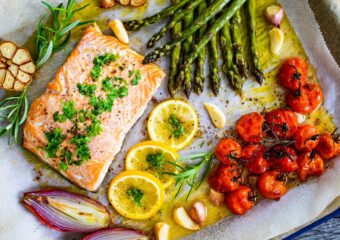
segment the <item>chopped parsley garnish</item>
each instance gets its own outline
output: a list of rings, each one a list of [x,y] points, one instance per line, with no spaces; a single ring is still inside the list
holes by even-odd
[[[82,84],[78,83],[77,86],[78,89],[81,94],[85,96],[89,96],[93,95],[96,89],[97,89],[97,85],[93,84]]]
[[[94,120],[93,121],[90,126],[88,126],[86,130],[87,136],[94,137],[100,134],[102,131],[101,123],[96,119]]]
[[[53,117],[54,121],[59,122],[64,122],[68,119],[73,120],[77,112],[75,105],[73,101],[67,101],[62,104],[63,106],[63,113],[61,114],[58,113],[60,112],[55,112],[53,115]]]
[[[143,205],[142,204],[141,201],[143,197],[144,194],[140,189],[136,188],[129,188],[131,189],[127,190],[127,193],[131,199],[133,201],[139,206]]]
[[[184,135],[185,131],[183,124],[177,117],[175,114],[171,114],[169,119],[169,123],[172,135],[173,136],[176,138],[178,138]]]
[[[98,79],[100,76],[102,71],[102,67],[107,64],[111,62],[116,61],[117,57],[117,55],[106,53],[108,54],[101,55],[95,58],[94,58],[93,62],[94,66],[90,73],[93,80],[98,80]]]
[[[79,123],[80,122],[84,122],[88,119],[91,119],[92,117],[91,112],[86,110],[82,110],[78,111],[78,115],[77,115]]]
[[[55,112],[53,115],[53,118],[55,122],[64,122],[68,119],[67,118],[64,114],[59,114],[59,112]]]
[[[140,70],[136,70],[135,75],[131,83],[133,85],[138,85],[138,84],[141,79],[141,74]]]
[[[57,152],[62,142],[65,140],[66,136],[62,134],[62,130],[60,128],[56,128],[56,129],[50,132],[46,132],[45,135],[46,139],[47,137],[48,142],[47,146],[44,149],[47,154],[47,157],[52,158],[56,157]]]
[[[64,162],[60,161],[62,162],[59,162],[59,169],[61,169],[63,171],[67,171],[68,169],[68,165]]]
[[[70,143],[75,145],[76,147],[76,155],[79,160],[80,160],[80,165],[82,161],[86,161],[90,159],[90,151],[88,145],[88,144],[90,141],[90,137],[82,135],[76,135],[71,139]]]
[[[129,70],[129,77],[131,78],[133,76],[134,72],[133,70]]]
[[[161,168],[163,166],[164,162],[164,157],[163,153],[159,152],[158,153],[152,154],[148,154],[147,157],[147,161],[152,167],[157,168]]]
[[[102,89],[106,92],[111,92],[113,89],[114,88],[112,82],[110,78],[106,78],[102,80]]]
[[[124,86],[123,86],[119,88],[117,93],[118,95],[118,97],[122,98],[128,95],[128,87]]]

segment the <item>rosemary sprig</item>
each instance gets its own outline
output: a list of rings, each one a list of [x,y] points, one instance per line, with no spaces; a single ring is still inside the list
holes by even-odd
[[[82,10],[88,6],[89,4],[82,6],[84,7],[76,8],[77,0],[68,0],[66,7],[61,3],[55,7],[51,6],[48,2],[42,1],[42,4],[46,6],[49,10],[51,15],[51,22],[44,23],[48,15],[44,15],[39,22],[37,28],[36,52],[37,56],[36,64],[37,68],[41,67],[50,57],[53,52],[61,49],[67,44],[70,39],[71,35],[71,30],[78,26],[84,25],[93,22],[93,20],[87,21],[73,20],[75,13]]]
[[[183,189],[187,184],[190,188],[188,192],[186,199],[188,199],[192,192],[198,189],[211,170],[213,161],[213,152],[203,152],[205,153],[200,153],[188,155],[183,157],[179,158],[177,163],[169,162],[171,164],[175,166],[179,173],[165,172],[162,174],[167,174],[172,176],[176,179],[175,186],[177,187],[177,191],[175,197],[178,197],[183,190]],[[193,161],[196,163],[188,164],[182,164],[183,161],[189,161]],[[200,175],[201,172],[201,177]]]
[[[94,21],[81,21],[79,20],[73,21],[74,15],[77,12],[82,10],[90,4],[88,4],[76,9],[77,0],[68,0],[66,7],[61,3],[55,7],[51,6],[49,3],[42,1],[42,4],[48,8],[51,14],[51,21],[44,22],[48,15],[44,15],[39,22],[37,28],[36,52],[37,54],[36,67],[39,68],[51,57],[52,53],[63,48],[69,41],[71,36],[71,30],[78,26],[85,25]],[[0,122],[5,123],[5,127],[0,127],[0,137],[7,134],[9,135],[9,145],[11,142],[11,137],[13,137],[15,142],[18,142],[18,134],[20,126],[24,123],[27,117],[28,110],[27,87],[25,90],[18,95],[13,97],[12,96],[8,96],[0,102]]]

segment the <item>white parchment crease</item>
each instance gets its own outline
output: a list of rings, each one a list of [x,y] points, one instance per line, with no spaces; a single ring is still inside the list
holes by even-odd
[[[323,176],[303,184],[289,192],[279,202],[273,201],[262,201],[251,211],[244,216],[224,219],[219,223],[187,238],[190,239],[201,239],[260,240],[272,238],[302,225],[317,217],[333,200],[340,195],[340,161],[336,160],[333,168],[327,170]],[[6,137],[0,139],[0,240],[20,240],[24,239],[35,240],[63,240],[78,238],[77,235],[65,235],[49,229],[39,223],[36,218],[25,210],[19,202],[23,192],[40,188],[34,180],[35,174],[33,170],[34,166],[27,160],[21,147],[16,145],[8,146]],[[306,0],[283,0],[281,1],[292,24],[300,39],[311,62],[315,67],[324,91],[326,108],[332,113],[338,126],[340,122],[340,104],[338,104],[340,92],[340,70],[330,53],[324,41],[317,23]],[[14,40],[21,44],[25,42],[27,37],[31,35],[37,21],[44,11],[38,0],[0,0],[0,38]],[[189,100],[198,111],[200,116],[200,126],[205,127],[211,124],[209,119],[201,104],[208,99],[217,104],[227,112],[229,108],[238,109],[239,100],[231,101],[237,97],[227,89],[223,82],[222,90],[219,98],[210,98],[207,90],[201,97],[194,97]],[[121,163],[127,150],[134,144],[144,139],[145,126],[143,122],[154,105],[150,103],[146,112],[128,134],[123,148],[112,165],[113,173],[108,174],[103,184],[103,190],[115,173],[122,169]],[[42,68],[33,84],[29,94],[31,100],[38,96],[43,92],[48,81],[52,79],[57,69],[64,61],[72,45],[63,53],[58,53]],[[133,34],[130,46],[144,54],[146,40],[161,26],[152,26],[141,32]],[[51,186],[63,187],[71,185],[53,172],[45,177],[46,182]],[[230,127],[241,114],[257,109],[249,104],[249,109],[241,108],[228,115],[228,123]],[[216,134],[221,137],[223,130],[213,133],[208,133],[201,139],[196,140],[193,146],[198,146],[204,139],[212,139]],[[166,98],[166,80],[156,95],[157,99],[161,100]],[[151,0],[147,11],[150,15],[160,7]],[[105,16],[112,18],[121,17],[119,9],[111,12],[106,12]],[[107,203],[104,190],[99,198],[102,202]],[[166,70],[167,61],[163,61],[162,65]],[[41,171],[48,168],[42,164]],[[0,92],[0,98],[4,96],[4,92]],[[251,83],[247,83],[246,87],[251,87]],[[230,102],[228,106],[224,103],[228,100]],[[129,18],[131,14],[123,17]],[[228,95],[223,93],[228,90]],[[195,147],[190,150],[195,151]]]

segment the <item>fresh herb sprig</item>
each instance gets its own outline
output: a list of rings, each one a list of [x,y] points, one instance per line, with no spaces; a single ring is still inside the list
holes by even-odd
[[[186,199],[188,199],[193,191],[197,190],[200,186],[209,173],[212,167],[214,152],[204,152],[202,153],[192,154],[179,158],[176,163],[172,162],[168,162],[175,166],[179,173],[163,172],[163,174],[171,175],[176,179],[175,186],[177,187],[177,191],[175,197],[178,197],[183,190],[186,185],[188,185],[190,189],[188,191]],[[183,161],[193,161],[193,163],[182,164]]]
[[[89,4],[83,6],[79,8],[76,8],[77,0],[68,0],[68,1],[65,7],[63,3],[61,3],[55,7],[44,1],[41,3],[46,6],[49,10],[51,15],[51,21],[45,22],[48,15],[44,15],[39,22],[37,27],[37,31],[36,50],[37,56],[36,65],[38,69],[40,67],[51,57],[52,53],[63,48],[69,42],[71,35],[71,30],[78,26],[88,24],[93,22],[93,20],[87,21],[83,21],[77,20],[73,21],[74,14],[86,8]]]

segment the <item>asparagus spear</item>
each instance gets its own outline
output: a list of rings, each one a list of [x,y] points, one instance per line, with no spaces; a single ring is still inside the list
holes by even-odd
[[[204,67],[206,56],[206,49],[205,47],[200,51],[199,51],[197,60],[196,65],[196,70],[193,87],[195,94],[199,94],[203,91],[205,78],[204,77]],[[207,8],[207,4],[204,0],[198,7],[197,11],[197,15],[199,15]],[[204,35],[205,32],[207,28],[206,26],[202,26],[197,33],[197,39],[201,39]]]
[[[230,0],[216,0],[213,5],[212,5],[205,10],[202,14],[195,19],[193,23],[190,27],[183,31],[181,37],[173,41],[171,41],[165,45],[159,47],[152,52],[147,55],[143,61],[143,64],[148,64],[146,63],[154,62],[159,58],[169,54],[174,47],[180,44],[195,33],[199,28],[205,24],[223,9]]]
[[[217,95],[218,95],[220,86],[221,79],[219,75],[219,70],[218,61],[219,57],[218,52],[218,42],[217,37],[218,33],[214,35],[213,35],[209,43],[209,50],[210,48],[209,56],[209,60],[210,76],[211,86],[214,94]],[[215,19],[213,19],[212,22],[213,24]]]
[[[250,32],[251,48],[252,58],[253,62],[252,63],[254,66],[254,74],[258,82],[262,85],[264,78],[263,71],[260,66],[259,59],[259,55],[257,42],[256,35],[256,17],[255,13],[256,9],[256,4],[255,0],[248,0],[247,7],[246,7],[248,15],[248,24]]]
[[[235,13],[235,12],[239,10],[245,2],[247,0],[234,0],[228,8],[222,14],[215,22],[207,31],[205,35],[195,44],[193,50],[189,56],[185,59],[184,63],[184,67],[182,67],[180,71],[178,76],[180,77],[186,72],[189,65],[193,64],[193,63],[198,56],[198,53],[204,48],[214,35],[216,35],[223,27],[226,23]]]
[[[134,20],[125,22],[124,25],[127,30],[131,30],[134,31],[144,26],[147,26],[155,23],[159,21],[164,18],[168,17],[175,14],[176,11],[181,8],[186,4],[192,0],[184,0],[180,1],[174,5],[174,4],[162,10],[156,14],[145,18],[140,20]]]
[[[147,44],[147,47],[150,48],[154,47],[156,42],[160,40],[165,35],[168,30],[173,28],[176,24],[178,22],[187,16],[191,14],[194,9],[198,7],[200,3],[204,1],[205,0],[197,0],[189,3],[185,8],[185,9],[180,10],[177,12],[169,23],[160,29],[160,31],[153,35],[150,39]]]
[[[248,71],[246,61],[244,57],[244,53],[242,48],[241,29],[240,30],[241,24],[241,18],[240,11],[237,11],[231,20],[231,30],[233,45],[235,56],[235,61],[239,71],[242,77],[244,78],[248,77]]]
[[[170,64],[169,73],[169,77],[168,88],[169,94],[173,97],[177,91],[179,87],[179,85],[176,81],[176,76],[178,71],[178,67],[180,63],[181,59],[181,45],[177,45],[173,50],[171,54]],[[181,33],[182,28],[182,24],[181,22],[177,22],[175,26],[171,29],[171,39],[173,40],[177,38],[178,38]],[[177,4],[182,0],[172,0],[173,5]]]
[[[233,50],[233,46],[230,34],[230,24],[228,20],[225,25],[223,27],[220,32],[220,42],[222,53],[223,62],[223,66],[222,68],[227,77],[232,88],[234,88],[239,94],[243,94],[242,93],[243,80],[240,77],[236,66],[235,66],[233,61],[234,57]]]

